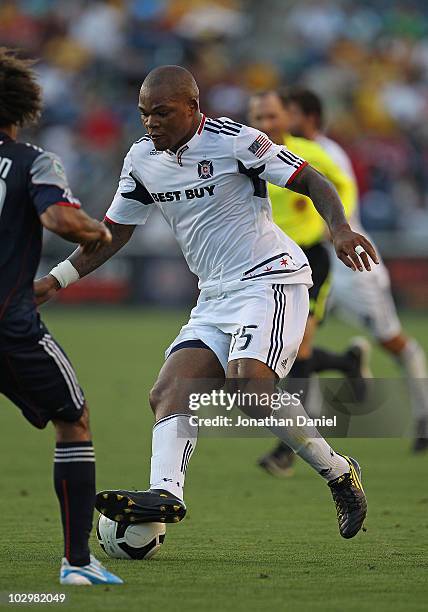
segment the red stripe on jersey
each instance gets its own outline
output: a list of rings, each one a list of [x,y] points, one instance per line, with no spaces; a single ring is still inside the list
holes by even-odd
[[[288,180],[286,184],[287,187],[301,171],[302,170],[308,165],[308,162],[306,161],[304,162],[303,162],[301,166],[295,170],[295,171]]]
[[[197,132],[198,135],[200,135],[202,131],[206,120],[206,116],[203,114],[202,113],[202,118],[198,129]]]
[[[76,209],[80,209],[81,207],[81,205],[79,204],[62,201],[60,202],[56,202],[55,205],[62,206],[71,207]]]
[[[118,224],[118,222],[116,222],[111,219],[106,215],[105,214],[104,221],[106,221],[111,224]]]

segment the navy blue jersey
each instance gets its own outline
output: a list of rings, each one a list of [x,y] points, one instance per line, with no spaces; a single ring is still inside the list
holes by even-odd
[[[0,351],[9,349],[26,341],[31,341],[41,332],[33,294],[33,281],[39,264],[42,244],[42,225],[39,217],[53,204],[80,207],[79,201],[73,197],[60,161],[56,156],[30,144],[16,142],[0,130]]]

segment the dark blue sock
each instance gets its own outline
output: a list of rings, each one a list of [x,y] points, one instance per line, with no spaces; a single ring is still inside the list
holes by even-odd
[[[55,451],[54,470],[54,480],[55,490],[60,504],[64,536],[64,555],[72,565],[82,566],[90,563],[90,556],[88,543],[92,525],[95,496],[95,459],[92,441],[64,443],[57,442]]]

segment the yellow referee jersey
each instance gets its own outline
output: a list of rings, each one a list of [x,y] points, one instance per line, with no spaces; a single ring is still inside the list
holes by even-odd
[[[277,186],[269,184],[268,189],[272,204],[273,218],[276,224],[301,247],[307,248],[323,240],[325,228],[324,221],[316,210],[310,198]],[[357,189],[355,183],[332,159],[317,142],[303,138],[285,135],[284,143],[291,152],[305,159],[312,166],[332,182],[335,186],[345,209],[346,216],[349,218],[356,206]]]

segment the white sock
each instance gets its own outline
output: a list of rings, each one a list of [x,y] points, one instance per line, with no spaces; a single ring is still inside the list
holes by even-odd
[[[150,484],[150,489],[165,489],[183,501],[183,492],[186,470],[191,456],[196,446],[198,431],[198,427],[191,424],[189,420],[191,415],[181,414],[174,414],[159,420],[153,428],[152,441],[152,450]]]
[[[298,455],[310,465],[324,478],[329,482],[350,471],[349,463],[340,455],[336,453],[319,433],[315,427],[309,426],[300,426],[294,425],[289,427],[272,426],[267,428],[276,436],[292,448],[297,455]],[[283,406],[278,410],[273,410],[272,415],[278,419],[292,418],[295,424],[297,415],[308,416],[300,402],[298,405]]]
[[[415,339],[411,338],[407,342],[404,348],[397,357],[398,361],[405,373],[407,379],[412,408],[415,419],[428,418],[428,387],[426,357],[424,351],[420,345]]]

